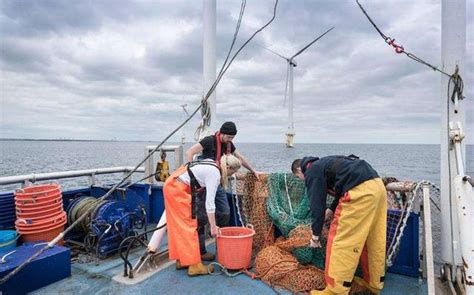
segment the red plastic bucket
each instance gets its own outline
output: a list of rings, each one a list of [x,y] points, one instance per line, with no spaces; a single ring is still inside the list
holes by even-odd
[[[225,267],[225,268],[234,270],[245,269],[249,268],[251,260],[253,237],[255,233],[252,225],[250,224],[245,227],[227,227],[219,228],[216,240],[217,250],[217,262]]]
[[[28,205],[45,203],[58,200],[62,201],[62,196],[61,191],[59,191],[46,195],[36,195],[27,197],[23,197],[15,196],[15,204],[18,205]]]
[[[49,195],[54,193],[58,191],[60,191],[60,184],[56,184],[52,183],[54,184],[47,184],[30,186],[28,187],[16,190],[15,195],[15,196],[22,197],[31,197],[35,195],[40,196]]]
[[[48,207],[44,209],[39,209],[35,208],[34,210],[25,210],[24,208],[20,208],[16,209],[16,217],[19,218],[33,218],[31,219],[45,218],[59,214],[63,212],[63,205],[61,204],[56,204],[56,205],[50,208]]]
[[[47,218],[37,219],[36,220],[28,218],[24,219],[25,218],[19,218],[15,221],[15,225],[18,230],[22,233],[24,232],[21,230],[26,230],[31,231],[37,229],[41,229],[55,227],[56,224],[63,222],[66,220],[66,212],[64,212],[59,215]]]
[[[15,226],[19,234],[21,234],[24,241],[32,241],[43,240],[50,241],[62,231],[67,220],[66,214],[63,208],[62,199],[62,193],[58,184],[45,184],[27,187],[16,191],[15,193],[16,217]]]
[[[21,237],[24,242],[28,241],[32,242],[39,241],[46,241],[48,242],[52,240],[63,231],[64,227],[64,223],[62,224],[57,226],[57,227],[41,231],[37,231],[32,233],[22,233],[22,237]],[[62,238],[59,242],[58,240],[58,245],[63,245],[64,241]]]

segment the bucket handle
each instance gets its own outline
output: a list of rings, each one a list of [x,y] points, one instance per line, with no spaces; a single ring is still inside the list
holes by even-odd
[[[0,259],[0,264],[3,264],[7,262],[6,259],[6,257],[16,252],[18,250],[14,250],[6,254],[2,257]]]
[[[251,224],[247,224],[246,227],[247,228],[252,229],[250,230],[255,231],[254,228],[255,227]]]
[[[34,196],[30,199],[23,200],[21,201],[22,205],[26,204],[31,203],[35,204],[36,202],[36,196]]]
[[[31,219],[18,218],[17,221],[20,223],[27,224],[31,224],[33,223]]]
[[[217,229],[217,233],[216,237],[218,237],[222,235],[221,230],[221,229],[219,226]]]

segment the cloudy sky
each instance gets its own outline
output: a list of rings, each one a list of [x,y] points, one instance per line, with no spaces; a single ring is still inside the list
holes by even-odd
[[[202,71],[202,1],[100,0],[95,1],[33,0],[0,0],[1,94],[0,138],[43,138],[143,140],[160,141],[185,118],[180,104],[188,104],[188,110],[195,109],[203,92]],[[344,143],[439,143],[440,114],[445,96],[440,94],[440,74],[393,51],[379,36],[353,0],[290,1],[280,0],[276,20],[247,46],[223,78],[217,90],[218,121],[232,120],[238,124],[238,142],[283,142],[288,122],[287,110],[283,104],[286,73],[286,62],[262,48],[267,47],[285,56],[291,56],[315,37],[332,26],[336,28],[298,57],[295,72],[295,142]],[[395,38],[408,51],[437,66],[441,66],[441,0],[392,0],[388,1],[360,0],[385,35]],[[219,67],[228,51],[240,9],[240,1],[219,0],[217,4],[217,58]],[[465,86],[469,141],[474,144],[473,39],[473,0],[467,0],[467,46]],[[248,0],[238,39],[238,46],[271,17],[274,1]],[[197,115],[184,129],[189,141],[200,119]],[[180,133],[171,140],[180,139]]]

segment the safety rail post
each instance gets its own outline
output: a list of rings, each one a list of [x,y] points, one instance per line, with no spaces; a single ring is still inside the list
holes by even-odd
[[[423,184],[422,188],[423,192],[423,231],[423,277],[427,278],[428,294],[435,294],[435,287],[434,264],[432,237],[431,210],[430,197],[430,186],[427,184]]]
[[[124,183],[128,184],[132,183],[132,175],[129,176],[129,177],[124,180]],[[126,170],[128,171],[124,171],[123,174],[123,178],[125,178],[131,170]]]
[[[96,182],[95,173],[91,173],[89,177],[89,186],[92,186],[96,184]]]
[[[25,179],[27,180],[24,180],[22,184],[22,188],[27,187],[32,185],[32,183],[29,179]]]

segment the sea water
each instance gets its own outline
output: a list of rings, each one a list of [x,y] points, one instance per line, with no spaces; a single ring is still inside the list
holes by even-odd
[[[256,170],[264,172],[277,172],[290,171],[291,162],[295,159],[307,156],[347,155],[354,154],[367,161],[378,171],[381,176],[391,176],[401,180],[407,180],[416,181],[427,180],[439,185],[440,181],[440,145],[392,144],[310,144],[296,143],[294,148],[288,148],[282,143],[243,143],[235,142],[236,147],[239,151]],[[158,144],[154,142],[89,141],[20,141],[0,140],[0,177],[27,174],[124,166],[134,167],[143,159],[146,146]],[[466,170],[468,175],[474,175],[474,146],[468,145],[466,149]],[[87,177],[61,180],[63,188],[67,188],[87,185]],[[119,180],[122,174],[98,176],[98,180],[107,182]],[[173,170],[174,158],[173,153],[169,153],[168,160]],[[0,191],[17,186],[0,186]],[[193,143],[187,143],[184,148],[189,148]],[[156,154],[155,161],[160,158]]]

